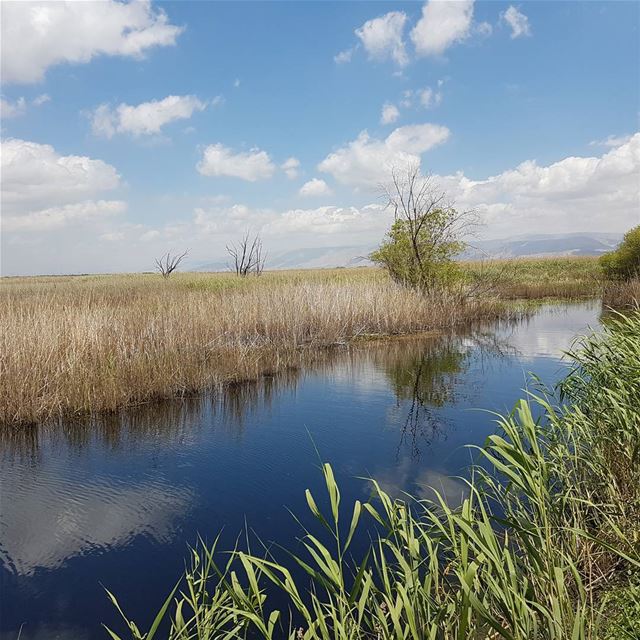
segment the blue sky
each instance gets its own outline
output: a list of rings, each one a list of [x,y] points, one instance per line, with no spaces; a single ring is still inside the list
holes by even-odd
[[[574,231],[618,232],[640,222],[638,187],[640,176],[640,85],[639,4],[634,2],[429,2],[425,4],[368,2],[105,2],[59,3],[3,2],[2,31],[2,273],[145,270],[159,253],[189,247],[192,265],[223,257],[225,244],[248,229],[261,232],[272,252],[293,248],[376,244],[391,221],[378,192],[391,168],[418,161],[463,208],[476,208],[486,221],[481,233],[487,237]]]

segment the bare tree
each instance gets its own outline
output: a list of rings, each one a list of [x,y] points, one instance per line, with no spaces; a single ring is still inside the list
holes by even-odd
[[[419,288],[426,292],[446,282],[456,272],[453,260],[465,247],[464,239],[471,234],[478,224],[478,217],[474,210],[457,210],[446,192],[441,190],[432,176],[423,176],[418,165],[410,165],[404,171],[392,170],[391,185],[383,187],[383,194],[394,213],[395,222],[382,246],[371,255],[372,259],[387,268],[393,278],[405,284]]]
[[[181,254],[172,255],[168,251],[168,253],[159,258],[155,259],[155,268],[166,280],[177,268],[188,253],[188,249]]]
[[[237,275],[246,276],[252,272],[259,276],[263,271],[266,258],[266,253],[264,252],[262,242],[258,234],[252,237],[248,231],[238,243],[234,243],[226,247],[228,253],[233,259],[233,269]]]

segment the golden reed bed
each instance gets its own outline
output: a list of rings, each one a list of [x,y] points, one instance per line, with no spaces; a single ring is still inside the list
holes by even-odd
[[[0,422],[6,424],[29,423],[116,409],[159,398],[174,397],[302,364],[316,349],[371,334],[390,335],[450,327],[507,313],[497,298],[486,296],[462,304],[458,296],[444,294],[429,299],[393,284],[377,270],[328,270],[311,272],[268,273],[259,278],[240,279],[228,274],[176,274],[166,281],[156,275],[63,277],[3,279],[0,288]]]

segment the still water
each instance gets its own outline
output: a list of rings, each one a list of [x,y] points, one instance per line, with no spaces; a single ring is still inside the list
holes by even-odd
[[[519,323],[500,323],[450,336],[399,339],[333,352],[306,370],[235,387],[222,397],[158,404],[107,419],[0,433],[0,638],[85,640],[106,637],[100,621],[122,632],[120,621],[105,596],[104,587],[115,593],[131,618],[146,625],[184,568],[187,547],[199,534],[210,540],[221,530],[230,545],[246,522],[265,540],[290,541],[301,532],[288,511],[306,512],[305,487],[320,495],[322,482],[318,456],[332,463],[346,503],[368,497],[367,484],[357,477],[375,477],[388,492],[427,495],[433,485],[453,501],[464,493],[464,485],[450,476],[464,475],[472,454],[465,444],[480,444],[496,428],[492,411],[508,411],[530,383],[527,372],[534,372],[549,386],[562,377],[567,365],[561,357],[576,335],[599,325],[600,304],[592,303],[545,306]]]

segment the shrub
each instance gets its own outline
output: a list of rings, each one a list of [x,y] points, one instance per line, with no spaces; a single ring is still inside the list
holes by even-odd
[[[627,281],[640,274],[640,224],[627,232],[624,237],[622,242],[616,250],[603,255],[600,259],[600,263],[606,276],[613,280],[620,280]]]

